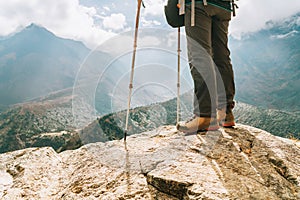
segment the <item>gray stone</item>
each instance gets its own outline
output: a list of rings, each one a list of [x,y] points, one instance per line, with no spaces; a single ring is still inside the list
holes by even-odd
[[[121,139],[104,143],[98,143],[88,144],[76,150],[70,150],[59,153],[48,147],[40,148],[33,148],[0,154],[0,198],[5,200],[16,199],[114,199],[161,199],[165,200],[188,199],[223,199],[300,199],[300,150],[297,141],[276,137],[264,131],[248,126],[238,125],[233,129],[221,129],[217,131],[208,132],[204,135],[196,134],[184,134],[176,131],[175,127],[171,126],[162,127],[150,132],[129,136],[125,144]]]

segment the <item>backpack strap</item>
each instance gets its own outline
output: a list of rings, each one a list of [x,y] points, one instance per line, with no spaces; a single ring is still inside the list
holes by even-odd
[[[191,9],[191,26],[194,26],[195,24],[195,0],[192,0]],[[207,0],[203,0],[203,5],[206,6],[207,6]]]
[[[192,0],[191,7],[191,26],[195,26],[195,0]]]
[[[185,0],[178,0],[179,10],[179,15],[184,15],[185,13]]]

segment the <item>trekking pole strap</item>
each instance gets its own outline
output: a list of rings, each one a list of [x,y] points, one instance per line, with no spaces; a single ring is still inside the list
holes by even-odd
[[[191,5],[191,26],[195,26],[195,0],[192,0]]]
[[[181,15],[185,14],[185,0],[178,0],[179,8],[179,15]]]

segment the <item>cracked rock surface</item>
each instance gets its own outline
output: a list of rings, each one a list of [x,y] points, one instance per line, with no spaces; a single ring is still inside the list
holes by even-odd
[[[135,135],[129,136],[125,144],[121,139],[104,143],[88,144],[76,150],[65,151],[58,154],[51,148],[33,148],[0,154],[0,199],[108,199],[160,199],[165,200],[188,199],[221,199],[252,199],[263,200],[300,199],[300,153],[299,144],[291,140],[274,136],[264,131],[248,126],[238,125],[233,129],[224,129],[208,132],[204,135],[196,134],[189,135],[179,132],[172,126],[161,127],[153,131]]]

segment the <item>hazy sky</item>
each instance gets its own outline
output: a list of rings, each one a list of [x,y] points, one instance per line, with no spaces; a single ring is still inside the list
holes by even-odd
[[[133,29],[136,9],[136,0],[25,0],[8,0],[10,1],[0,0],[0,36],[5,36],[15,32],[32,23],[35,23],[45,27],[59,36],[82,41],[91,48],[113,36],[121,32]],[[300,0],[241,0],[237,2],[240,8],[237,11],[237,16],[232,21],[230,28],[230,33],[235,36],[239,36],[244,33],[257,31],[265,27],[265,23],[271,20],[275,21],[283,19],[300,12]],[[167,0],[144,0],[146,8],[142,9],[141,20],[141,27],[150,27],[169,28],[165,20],[163,10],[163,6]]]

